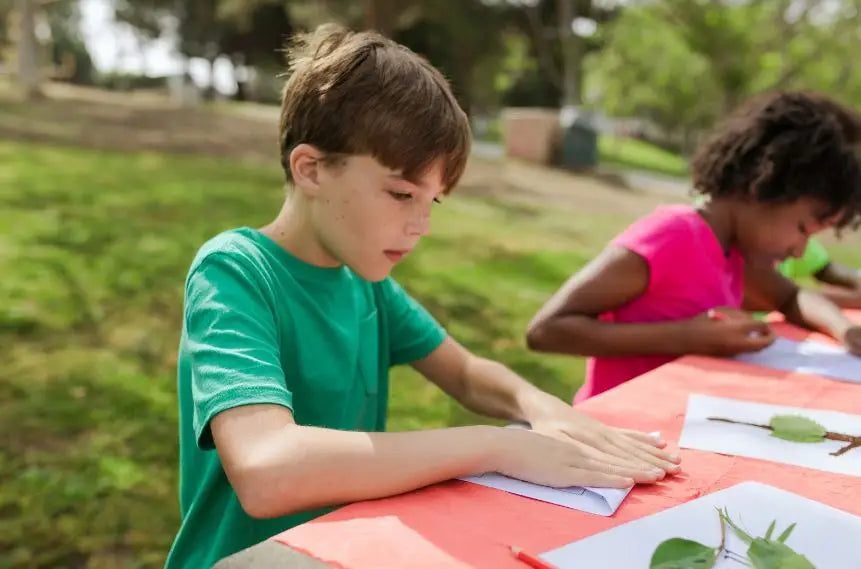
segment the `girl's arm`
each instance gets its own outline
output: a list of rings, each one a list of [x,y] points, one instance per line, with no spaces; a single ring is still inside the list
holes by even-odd
[[[820,282],[856,292],[861,291],[861,276],[850,268],[837,262],[831,261],[822,269],[815,274],[815,278]]]
[[[710,321],[704,318],[645,324],[609,323],[598,320],[600,314],[618,308],[642,295],[649,285],[649,266],[645,259],[630,250],[618,247],[612,247],[607,249],[563,285],[538,312],[528,327],[527,341],[530,348],[537,351],[564,354],[597,356],[675,355],[694,354],[730,354],[760,349],[774,340],[767,324],[751,320],[729,319],[725,321]]]
[[[754,310],[773,310],[781,312],[789,323],[809,329],[823,332],[846,344],[847,348],[856,353],[861,353],[861,329],[853,324],[841,311],[837,305],[822,295],[814,291],[800,288],[791,280],[785,277],[772,267],[764,266],[748,266],[745,272],[745,306]]]

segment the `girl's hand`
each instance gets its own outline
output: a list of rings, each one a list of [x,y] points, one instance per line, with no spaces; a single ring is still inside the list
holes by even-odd
[[[776,337],[770,326],[766,323],[755,319],[745,312],[731,309],[715,309],[688,321],[688,336],[690,340],[693,353],[723,357],[736,355],[742,353],[758,351],[767,347],[773,343]]]

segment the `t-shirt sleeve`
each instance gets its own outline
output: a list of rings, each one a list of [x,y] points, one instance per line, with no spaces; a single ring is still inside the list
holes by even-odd
[[[679,274],[679,269],[691,255],[703,255],[707,252],[693,250],[695,239],[688,219],[680,215],[659,215],[653,214],[638,220],[612,241],[612,245],[630,250],[643,258],[649,266],[649,291],[667,284],[668,280]]]
[[[399,284],[390,277],[379,283],[382,300],[385,304],[385,313],[387,321],[389,343],[390,365],[397,365],[412,362],[426,357],[442,343],[446,335],[445,330],[425,308],[403,290]]]
[[[207,255],[191,273],[186,284],[185,323],[185,347],[189,358],[193,409],[193,426],[199,447],[206,450],[213,447],[209,423],[217,414],[228,409],[249,404],[277,404],[292,409],[292,394],[287,387],[280,359],[279,339],[273,312],[269,308],[260,286],[248,267],[239,259],[225,253]]]
[[[803,254],[800,258],[788,258],[778,264],[777,268],[781,274],[791,279],[810,277],[814,275],[826,267],[829,263],[830,259],[827,251],[820,241],[814,238],[810,238]]]

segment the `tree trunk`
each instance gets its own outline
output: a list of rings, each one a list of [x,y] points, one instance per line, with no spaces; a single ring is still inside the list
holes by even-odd
[[[573,33],[572,24],[574,20],[574,0],[557,0],[558,12],[558,24],[563,60],[563,75],[562,106],[579,106],[582,102],[581,84],[582,80],[583,39]]]
[[[207,58],[208,65],[209,79],[208,84],[204,92],[204,99],[211,101],[215,99],[216,95],[215,78],[215,58]]]
[[[394,5],[394,0],[365,0],[365,26],[367,29],[374,30],[387,37],[392,37],[394,30],[394,18],[395,14]]]
[[[16,7],[20,18],[19,29],[19,35],[17,49],[18,53],[19,79],[20,86],[26,99],[30,100],[41,96],[38,62],[38,49],[35,31],[35,0],[16,0]]]

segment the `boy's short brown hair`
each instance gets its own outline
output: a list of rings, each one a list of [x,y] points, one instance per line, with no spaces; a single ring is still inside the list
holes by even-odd
[[[443,184],[447,193],[458,181],[464,170],[469,152],[471,136],[467,117],[458,104],[442,74],[414,52],[374,32],[354,33],[332,24],[326,24],[307,34],[294,37],[288,48],[288,78],[283,90],[279,135],[281,162],[287,179],[291,180],[289,154],[298,144],[307,143],[323,151],[331,163],[349,155],[371,155],[388,168],[400,171],[405,179],[414,180],[438,159],[443,158]]]

